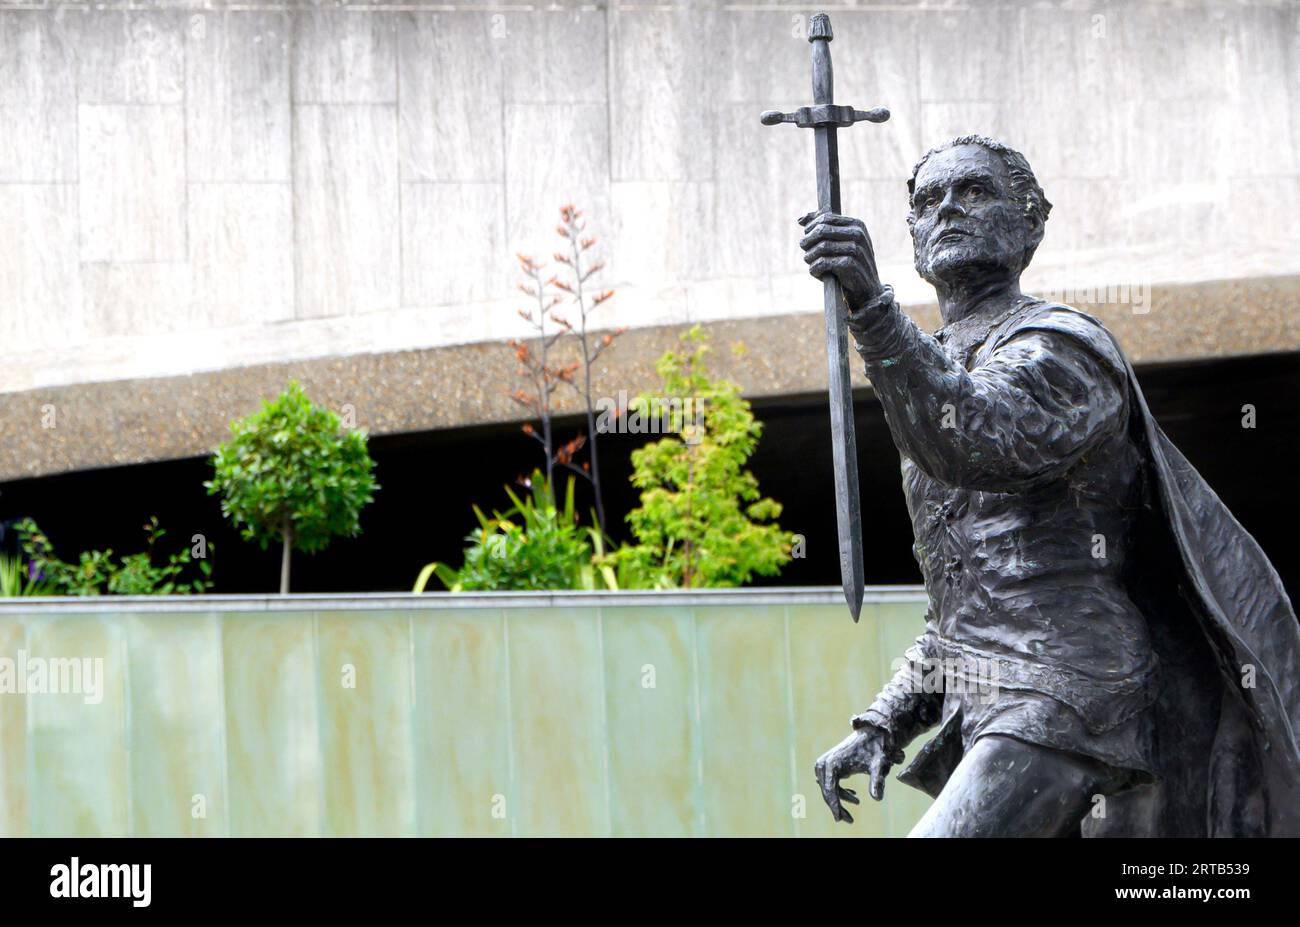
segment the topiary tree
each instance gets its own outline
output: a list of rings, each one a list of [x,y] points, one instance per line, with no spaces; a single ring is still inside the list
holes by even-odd
[[[359,430],[344,431],[336,413],[313,404],[297,382],[291,382],[285,392],[272,401],[264,401],[261,410],[230,425],[232,439],[218,448],[213,456],[214,478],[204,484],[210,494],[222,494],[222,513],[240,528],[244,539],[257,541],[264,550],[274,541],[282,545],[280,594],[289,592],[291,549],[312,553],[326,547],[334,535],[354,536],[360,532],[359,514],[378,488],[373,476],[374,463],[368,454],[366,433]]]
[[[659,430],[673,435],[633,451],[633,484],[641,490],[640,505],[626,517],[637,542],[596,560],[617,569],[620,586],[657,588],[731,586],[747,582],[753,574],[774,575],[790,560],[794,537],[774,523],[782,508],[778,502],[760,495],[757,479],[745,466],[763,430],[735,383],[709,377],[705,362],[708,349],[705,336],[697,325],[682,337],[687,350],[666,352],[655,366],[663,381],[662,395],[641,395],[629,405],[633,414],[662,422]]]

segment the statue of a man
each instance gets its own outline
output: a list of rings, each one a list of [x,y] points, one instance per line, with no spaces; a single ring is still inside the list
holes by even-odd
[[[850,328],[900,454],[903,484],[929,603],[925,630],[905,656],[904,665],[866,711],[852,719],[853,733],[817,761],[818,782],[835,819],[852,821],[845,804],[859,801],[841,779],[866,772],[872,798],[881,799],[885,776],[911,740],[937,724],[940,728],[899,778],[936,798],[911,835],[1300,835],[1300,626],[1278,577],[1260,549],[1153,421],[1131,367],[1113,337],[1093,316],[1021,293],[1018,280],[1042,239],[1050,205],[1023,155],[984,136],[964,136],[927,153],[909,181],[915,267],[937,292],[943,325],[933,336],[919,331],[879,280],[868,232],[857,219],[826,213],[805,215],[802,245],[813,276],[836,275],[848,302]],[[964,685],[917,686],[933,665]]]

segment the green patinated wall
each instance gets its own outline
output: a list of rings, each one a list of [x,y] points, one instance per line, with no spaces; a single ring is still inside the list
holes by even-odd
[[[103,659],[103,701],[93,705],[77,694],[0,694],[0,833],[7,835],[904,835],[929,801],[915,790],[891,782],[884,803],[865,802],[853,827],[832,826],[810,773],[816,756],[845,735],[849,715],[866,706],[922,623],[923,600],[915,594],[867,602],[860,625],[852,625],[842,604],[773,604],[771,595],[749,605],[740,594],[712,604],[665,595],[625,604],[519,605],[493,607],[315,607],[301,611],[239,611],[239,603],[224,603],[208,611],[74,613],[9,602],[0,611],[0,657],[98,657]],[[195,796],[203,796],[207,817],[194,817]],[[355,668],[355,688],[343,685],[347,665]],[[806,798],[806,817],[796,816],[797,794]]]

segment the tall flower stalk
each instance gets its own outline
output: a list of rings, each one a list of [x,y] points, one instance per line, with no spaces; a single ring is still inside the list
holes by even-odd
[[[588,330],[591,314],[614,295],[613,289],[590,289],[587,282],[605,267],[603,260],[588,260],[587,254],[599,241],[595,236],[586,234],[586,223],[580,210],[571,204],[561,207],[561,220],[555,231],[565,242],[564,249],[553,254],[555,262],[568,269],[566,280],[554,275],[549,282],[552,286],[566,294],[577,309],[576,326],[563,317],[553,314],[554,321],[576,337],[579,348],[579,365],[582,371],[581,384],[571,377],[563,380],[579,392],[584,402],[587,426],[587,435],[590,442],[589,464],[578,471],[588,478],[592,486],[598,523],[602,534],[606,532],[606,518],[600,478],[598,437],[592,387],[592,369],[598,358],[627,329],[621,328],[605,332],[598,336]]]
[[[536,331],[536,337],[530,340],[512,339],[508,341],[518,363],[517,373],[529,382],[532,391],[521,388],[506,392],[511,399],[530,413],[538,421],[540,428],[530,422],[523,424],[522,430],[541,444],[545,458],[545,473],[548,486],[552,485],[554,465],[557,461],[552,424],[552,396],[561,382],[570,381],[579,366],[575,363],[556,367],[551,362],[551,353],[556,343],[565,333],[565,328],[557,326],[554,331],[548,331],[547,321],[553,310],[562,300],[561,296],[547,294],[541,265],[528,255],[518,254],[517,258],[526,281],[519,284],[519,290],[535,300],[536,309],[518,309],[519,315]]]

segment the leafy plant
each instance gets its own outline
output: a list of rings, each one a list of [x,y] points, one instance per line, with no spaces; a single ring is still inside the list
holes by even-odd
[[[127,595],[168,594],[175,592],[191,592],[200,593],[211,587],[211,563],[205,558],[196,561],[202,579],[186,584],[180,578],[192,561],[190,550],[185,548],[170,555],[163,566],[154,566],[153,555],[156,542],[167,533],[158,526],[157,517],[152,517],[145,527],[148,551],[121,557],[122,566],[108,578],[109,593]],[[209,544],[208,550],[215,546]]]
[[[664,431],[672,435],[633,451],[633,484],[641,490],[640,505],[626,517],[637,542],[604,556],[601,563],[618,568],[620,584],[643,588],[734,586],[747,582],[753,574],[776,575],[789,560],[794,537],[777,526],[782,505],[760,494],[756,477],[744,468],[763,431],[735,383],[710,377],[706,367],[707,339],[697,325],[683,336],[685,351],[667,351],[655,366],[663,382],[662,395],[641,394],[629,407],[634,414],[661,417]]]
[[[38,575],[34,575],[30,564],[24,561],[21,556],[0,555],[0,596],[7,597],[35,596],[52,594],[52,584],[46,579]]]
[[[359,514],[377,489],[364,431],[343,431],[338,415],[325,408],[313,405],[298,383],[294,382],[274,401],[264,401],[261,410],[230,425],[232,439],[218,448],[213,456],[214,478],[204,484],[210,494],[222,494],[222,511],[241,531],[242,536],[267,548],[273,541],[282,544],[280,593],[289,592],[291,549],[312,553],[326,547],[335,535],[354,536],[360,532]]]
[[[183,580],[183,575],[195,561],[188,548],[170,555],[163,566],[153,564],[155,545],[166,533],[155,516],[145,526],[147,551],[123,556],[115,563],[112,549],[83,551],[75,564],[65,562],[55,555],[51,542],[32,519],[24,519],[15,526],[23,553],[27,556],[26,573],[35,590],[16,594],[58,594],[88,596],[106,594],[132,595],[171,594],[200,594],[211,588],[211,564],[205,557],[197,560],[198,578]]]
[[[521,496],[508,487],[504,488],[513,506],[504,512],[494,511],[491,518],[473,505],[479,528],[467,535],[463,564],[458,571],[441,562],[429,563],[421,572],[412,591],[422,593],[434,575],[451,591],[499,590],[537,590],[595,588],[598,573],[608,582],[614,578],[611,570],[598,571],[593,564],[593,538],[600,544],[599,530],[581,526],[574,509],[574,477],[568,479],[562,508],[556,506],[550,486],[540,471],[535,471],[528,483],[529,492]]]
[[[102,595],[116,571],[115,566],[112,561],[112,549],[103,551],[96,550],[81,552],[78,565],[69,567],[64,574],[62,580],[66,594],[82,596]]]

